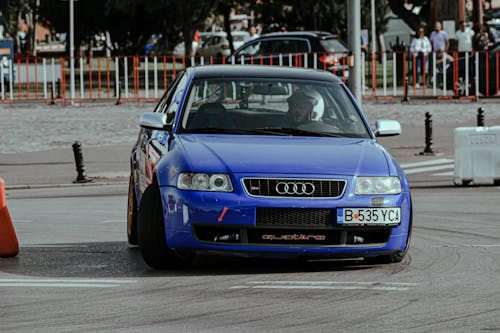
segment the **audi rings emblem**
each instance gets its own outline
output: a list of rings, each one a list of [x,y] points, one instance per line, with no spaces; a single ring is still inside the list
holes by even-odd
[[[288,181],[286,182],[282,181],[277,183],[275,189],[278,194],[283,195],[311,195],[315,192],[315,187],[313,183],[309,182],[292,182]]]

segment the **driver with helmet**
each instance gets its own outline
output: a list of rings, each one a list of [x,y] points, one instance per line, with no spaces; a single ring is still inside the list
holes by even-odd
[[[302,88],[295,91],[287,100],[289,106],[288,115],[289,121],[291,125],[296,126],[314,121],[321,121],[324,111],[324,101],[320,94],[315,90],[308,88]]]

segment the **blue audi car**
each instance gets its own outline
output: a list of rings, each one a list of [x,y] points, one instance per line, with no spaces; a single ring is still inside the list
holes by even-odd
[[[267,66],[212,65],[189,68],[179,74],[169,89],[161,98],[153,111],[140,116],[140,132],[131,154],[131,172],[128,199],[128,242],[139,246],[145,262],[155,269],[174,268],[188,264],[197,253],[282,258],[363,258],[370,263],[392,263],[401,261],[409,249],[412,226],[412,204],[408,180],[399,165],[377,141],[376,137],[401,134],[400,123],[392,120],[378,120],[373,130],[355,99],[340,79],[331,73],[317,70]]]

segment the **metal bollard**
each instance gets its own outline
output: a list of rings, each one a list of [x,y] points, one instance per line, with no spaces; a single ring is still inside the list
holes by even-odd
[[[60,99],[61,97],[61,80],[60,77],[57,81],[57,97],[55,98]]]
[[[426,117],[425,122],[425,142],[426,146],[423,152],[425,154],[434,154],[431,147],[433,143],[432,136],[432,115],[428,112],[426,112],[425,117]]]
[[[73,183],[84,183],[92,181],[86,177],[84,168],[83,157],[81,149],[81,144],[77,141],[72,145],[74,154],[76,169],[76,170],[78,174],[76,179]]]
[[[477,122],[477,126],[480,127],[485,126],[485,121],[484,110],[480,107],[479,109],[478,107]]]
[[[402,102],[407,102],[409,101],[408,94],[408,75],[405,76],[405,81],[404,96],[402,100]]]
[[[116,100],[115,105],[120,105],[121,103],[121,86],[122,82],[120,79],[118,82],[116,96],[117,94],[117,102]]]
[[[52,105],[54,105],[55,104],[54,99],[54,94],[53,83],[50,83],[51,89],[50,87],[51,95],[51,100],[49,104]]]

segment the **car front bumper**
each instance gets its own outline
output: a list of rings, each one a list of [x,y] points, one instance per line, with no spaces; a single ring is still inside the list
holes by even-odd
[[[232,193],[185,191],[167,186],[161,187],[167,245],[171,248],[181,250],[224,253],[232,255],[286,257],[359,257],[393,253],[405,250],[410,225],[411,211],[410,195],[408,189],[397,195],[355,196],[348,184],[344,194],[338,198],[291,198],[253,197],[237,187]],[[346,226],[337,222],[337,207],[372,207],[373,197],[382,198],[383,207],[401,207],[401,221],[398,225]]]

